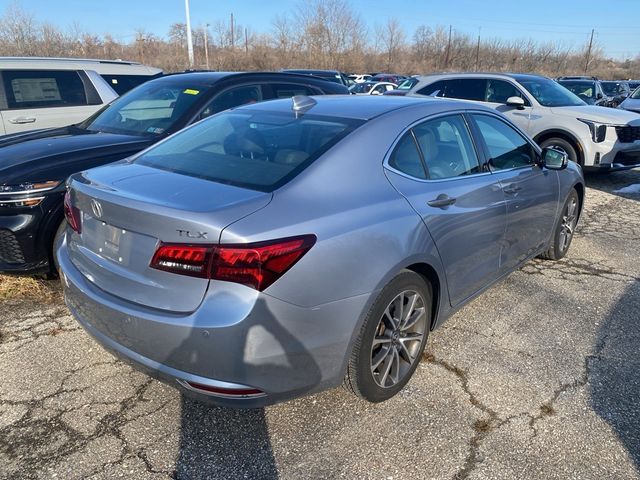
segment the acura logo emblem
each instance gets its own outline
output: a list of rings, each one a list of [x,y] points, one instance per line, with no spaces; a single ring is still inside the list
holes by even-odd
[[[91,208],[95,218],[101,218],[103,214],[103,210],[102,206],[97,200],[93,199],[91,201]]]

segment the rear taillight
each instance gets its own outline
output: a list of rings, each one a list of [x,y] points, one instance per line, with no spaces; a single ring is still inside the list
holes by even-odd
[[[79,209],[72,205],[71,199],[69,191],[66,191],[64,199],[64,212],[67,222],[72,229],[79,234],[81,233],[81,214]]]
[[[160,244],[152,259],[150,267],[174,273],[243,284],[261,291],[270,286],[292,267],[315,244],[316,235],[306,235],[259,243],[215,246],[206,245]]]

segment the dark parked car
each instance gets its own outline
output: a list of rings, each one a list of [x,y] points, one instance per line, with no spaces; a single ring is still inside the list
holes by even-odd
[[[608,106],[616,107],[626,99],[631,93],[629,87],[628,83],[625,81],[602,81],[602,87],[604,91],[605,95],[609,96],[611,100]]]
[[[293,73],[312,76],[335,83],[337,83],[348,87],[350,83],[346,76],[340,72],[335,70],[325,70],[303,69],[282,69],[283,72]]]
[[[605,95],[600,81],[591,79],[569,79],[561,78],[557,80],[559,83],[576,95],[586,103],[590,105],[608,106],[610,99]]]
[[[72,173],[119,160],[138,152],[192,123],[218,112],[243,104],[300,95],[347,94],[346,87],[307,76],[284,73],[226,73],[200,72],[169,75],[147,82],[121,97],[82,123],[61,128],[41,130],[0,137],[0,272],[32,273],[53,270],[52,246],[57,232],[62,232],[64,181]]]

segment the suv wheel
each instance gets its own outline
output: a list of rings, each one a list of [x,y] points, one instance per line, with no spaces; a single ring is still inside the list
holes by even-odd
[[[418,365],[428,337],[430,325],[432,300],[430,287],[420,275],[405,269],[395,277],[381,292],[369,311],[355,344],[348,366],[344,382],[345,388],[358,396],[375,403],[389,399],[401,390],[409,380]]]
[[[567,154],[569,160],[580,164],[576,150],[573,145],[569,142],[561,138],[554,137],[544,140],[539,146],[542,148],[546,148],[548,147],[553,148]]]

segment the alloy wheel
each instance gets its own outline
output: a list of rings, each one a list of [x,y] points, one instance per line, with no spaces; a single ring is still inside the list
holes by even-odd
[[[417,292],[412,290],[406,290],[397,295],[386,308],[376,328],[371,350],[371,357],[370,369],[376,384],[383,388],[390,388],[402,381],[416,362],[424,340],[427,326],[427,315],[424,298]]]
[[[577,220],[577,213],[578,201],[575,195],[571,195],[566,205],[562,217],[562,221],[559,236],[559,243],[560,251],[564,252],[569,246],[574,233]]]

